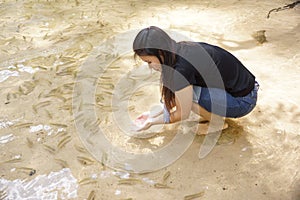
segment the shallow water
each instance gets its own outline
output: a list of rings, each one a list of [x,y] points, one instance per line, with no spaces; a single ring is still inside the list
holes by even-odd
[[[97,199],[170,199],[179,198],[204,191],[203,199],[299,199],[300,131],[299,88],[300,57],[299,52],[299,8],[273,13],[270,19],[265,18],[268,10],[287,4],[283,1],[242,2],[238,1],[173,1],[169,2],[153,1],[44,1],[0,1],[0,89],[0,150],[0,190],[4,190],[6,194],[0,193],[7,199],[41,198],[50,199],[85,199],[94,194]],[[220,45],[236,54],[256,76],[260,82],[259,104],[252,114],[242,119],[229,121],[230,128],[224,131],[215,148],[205,159],[199,160],[198,153],[204,137],[197,136],[183,156],[171,165],[152,173],[139,175],[119,170],[113,170],[100,163],[105,162],[102,151],[91,152],[91,148],[97,149],[100,138],[82,134],[75,125],[81,124],[91,128],[100,127],[109,141],[123,150],[132,154],[153,152],[167,146],[174,137],[176,131],[189,132],[196,124],[196,117],[187,122],[190,129],[183,129],[179,124],[155,129],[161,133],[156,137],[143,140],[130,138],[126,133],[128,122],[142,112],[156,105],[159,100],[159,74],[152,72],[133,60],[130,43],[130,37],[121,38],[124,42],[109,42],[112,36],[121,36],[131,31],[135,31],[150,25],[156,25],[175,32],[174,37],[183,37]],[[259,46],[251,36],[252,32],[266,28],[267,42]],[[79,111],[85,109],[95,110],[94,120],[83,121]],[[163,177],[168,171],[172,172],[165,183],[171,188],[161,189],[154,184],[163,182]],[[84,84],[94,84],[95,90],[87,90],[79,84],[80,80],[88,80]],[[85,94],[95,94],[91,105],[89,99],[77,98]],[[85,74],[86,66],[94,66]],[[127,114],[127,116],[117,115],[118,112]],[[123,180],[132,181],[125,185]],[[88,141],[95,142],[90,147]],[[110,61],[104,64],[101,60]]]
[[[0,179],[1,186],[0,190],[6,190],[6,198],[9,199],[68,199],[72,199],[77,197],[77,189],[78,185],[76,180],[71,173],[70,169],[65,168],[57,172],[51,172],[48,176],[44,175],[40,175],[33,179],[29,181],[17,179],[13,181],[6,180],[4,179]]]

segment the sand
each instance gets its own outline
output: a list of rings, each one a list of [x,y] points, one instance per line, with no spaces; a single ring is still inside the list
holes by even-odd
[[[300,64],[299,5],[292,9],[271,13],[270,18],[266,17],[270,10],[293,2],[280,0],[272,1],[240,1],[230,0],[169,2],[157,1],[39,1],[1,1],[0,6],[1,20],[0,53],[0,150],[0,198],[9,199],[27,199],[31,198],[64,199],[125,199],[183,199],[187,195],[201,193],[197,199],[273,199],[296,200],[300,199],[300,132],[299,84]],[[155,25],[172,32],[176,38],[186,38],[218,45],[228,50],[240,59],[250,71],[254,73],[260,85],[257,107],[251,114],[239,119],[228,119],[229,128],[224,131],[212,151],[202,159],[198,158],[199,149],[205,140],[205,136],[192,137],[192,143],[178,160],[160,169],[142,174],[128,172],[116,169],[117,164],[105,166],[99,161],[107,162],[102,150],[101,145],[104,140],[100,134],[89,134],[100,129],[107,140],[131,155],[135,155],[157,151],[171,143],[176,136],[190,132],[197,125],[196,118],[193,114],[185,125],[179,124],[155,127],[158,135],[149,139],[134,139],[123,133],[128,131],[129,122],[139,114],[157,105],[159,100],[159,74],[151,71],[133,60],[131,49],[131,36],[138,30],[151,25]],[[260,44],[250,35],[264,29],[267,42]],[[163,180],[164,175],[169,171],[171,175]],[[88,133],[79,127],[90,128]],[[158,182],[165,184],[159,188]],[[112,40],[111,36],[119,36]]]

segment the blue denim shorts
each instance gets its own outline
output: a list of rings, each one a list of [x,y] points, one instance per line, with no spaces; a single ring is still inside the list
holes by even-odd
[[[224,90],[216,88],[206,88],[197,86],[193,86],[194,93],[193,97],[193,101],[198,103],[202,107],[208,111],[221,116],[231,118],[235,118],[242,117],[246,115],[252,111],[256,104],[257,100],[257,93],[260,85],[256,82],[254,88],[248,95],[241,97],[234,97],[228,93]]]

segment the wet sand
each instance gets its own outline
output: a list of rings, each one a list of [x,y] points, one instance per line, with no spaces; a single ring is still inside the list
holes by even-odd
[[[86,199],[94,195],[96,199],[184,199],[184,196],[202,192],[197,199],[275,199],[296,200],[300,199],[300,151],[299,147],[300,139],[300,101],[299,84],[300,48],[299,5],[292,9],[271,13],[270,18],[266,18],[269,10],[283,6],[288,2],[282,0],[253,2],[215,0],[217,1],[173,1],[169,2],[153,1],[79,1],[39,1],[29,2],[1,1],[0,6],[1,19],[0,48],[0,110],[1,114],[0,119],[0,190],[6,190],[6,199],[15,199],[12,192],[21,199],[46,196],[50,199]],[[212,152],[202,160],[197,157],[205,136],[196,136],[192,144],[182,156],[172,164],[160,170],[144,174],[136,174],[112,169],[101,164],[85,147],[84,135],[77,130],[74,109],[79,110],[88,105],[79,102],[75,105],[77,94],[75,88],[80,73],[93,52],[103,43],[107,45],[99,55],[108,55],[105,59],[113,58],[114,62],[105,67],[97,79],[91,78],[95,86],[95,111],[97,118],[95,125],[100,127],[111,142],[129,152],[137,153],[153,151],[166,145],[174,136],[177,125],[164,127],[159,135],[150,139],[134,139],[124,134],[113,113],[124,108],[112,100],[112,93],[123,99],[131,119],[159,102],[159,75],[135,64],[131,52],[126,52],[122,55],[114,54],[114,49],[128,43],[116,44],[104,43],[112,36],[153,25],[176,32],[195,41],[202,41],[221,46],[236,55],[256,76],[260,84],[258,105],[253,112],[242,118],[228,120],[229,126],[222,134]],[[259,30],[265,30],[267,42],[260,44],[250,35]],[[169,170],[170,174],[165,183],[169,188],[160,188],[154,183],[163,183],[163,177]],[[127,90],[137,85],[138,80],[147,80],[147,84],[133,91]],[[129,177],[134,178],[129,185],[121,181]],[[192,120],[191,127],[197,123]],[[5,193],[0,193],[0,197],[4,197]],[[131,94],[126,97],[126,90]]]

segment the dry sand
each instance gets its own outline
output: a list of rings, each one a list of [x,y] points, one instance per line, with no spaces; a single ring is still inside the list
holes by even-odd
[[[283,6],[292,1],[241,1],[237,0],[191,1],[80,1],[2,1],[0,3],[1,20],[0,47],[0,88],[0,150],[0,190],[6,190],[7,199],[25,199],[31,197],[39,200],[43,196],[48,199],[86,199],[95,195],[95,199],[161,199],[165,200],[182,199],[187,195],[203,192],[199,199],[269,199],[300,200],[300,194],[300,125],[300,92],[300,25],[300,4],[292,9],[271,13],[270,19],[266,18],[269,10]],[[193,143],[179,160],[161,170],[145,174],[129,174],[140,181],[132,185],[118,183],[130,175],[125,172],[116,171],[102,165],[94,159],[90,153],[86,152],[75,125],[72,107],[73,89],[79,67],[89,58],[95,48],[111,36],[130,31],[141,29],[150,25],[154,25],[177,32],[195,41],[202,41],[221,46],[236,55],[256,76],[260,84],[258,105],[252,113],[240,119],[228,120],[229,128],[222,133],[217,145],[209,155],[203,159],[198,158],[199,149],[205,136],[196,136]],[[136,82],[118,85],[121,79],[130,77],[137,81],[141,77],[154,83],[159,80],[158,74],[136,67],[132,57],[132,52],[127,52],[109,66],[96,81],[96,112],[99,124],[111,142],[130,152],[143,152],[152,151],[168,143],[172,138],[177,125],[165,127],[165,132],[148,140],[133,139],[123,134],[111,112],[121,108],[114,104],[111,108],[111,93],[115,92],[117,86],[121,88],[119,93],[134,86]],[[158,84],[143,86],[134,92],[127,102],[130,117],[150,108],[159,98]],[[251,37],[252,33],[260,30],[266,30],[267,43],[259,44]],[[166,183],[170,188],[156,188],[153,184],[162,182],[162,178],[167,171],[171,173]],[[116,46],[109,44],[102,50],[111,53]]]

